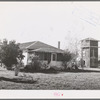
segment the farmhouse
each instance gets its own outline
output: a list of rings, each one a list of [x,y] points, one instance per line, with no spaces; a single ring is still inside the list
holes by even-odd
[[[32,41],[34,42],[21,43],[20,45],[20,49],[24,51],[23,52],[24,56],[25,56],[23,61],[25,65],[29,63],[30,61],[30,59],[31,55],[35,55],[39,56],[40,60],[52,66],[54,66],[61,67],[62,63],[62,55],[64,52],[64,51],[60,49],[60,42],[58,42],[58,46],[59,48],[54,47],[52,46],[39,41]]]

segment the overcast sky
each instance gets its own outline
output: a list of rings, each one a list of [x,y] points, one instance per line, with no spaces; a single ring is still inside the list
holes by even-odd
[[[83,1],[85,2],[0,2],[0,38],[1,40],[5,38],[9,40],[15,40],[18,42],[40,41],[51,45],[57,47],[58,40],[59,41],[61,41],[61,49],[64,49],[68,47],[68,42],[76,39],[78,40],[83,39],[89,37],[96,38],[94,39],[100,40],[100,2],[87,2]]]

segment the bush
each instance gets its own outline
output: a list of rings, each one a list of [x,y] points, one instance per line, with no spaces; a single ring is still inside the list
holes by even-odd
[[[45,71],[49,73],[53,73],[58,71],[54,68],[52,67],[46,70]]]
[[[47,63],[42,61],[41,64],[41,70],[46,70],[50,68],[50,67]]]
[[[27,65],[25,66],[24,71],[29,72],[36,72],[41,70],[41,65],[42,65],[40,60],[39,57],[40,56],[35,55],[33,56],[32,56],[29,58],[31,62]]]
[[[72,59],[72,53],[68,52],[70,51],[65,51],[65,53],[63,55],[62,66],[64,66],[64,69],[67,69],[68,65],[67,67],[67,63]]]
[[[48,69],[48,65],[46,63],[39,61],[35,61],[33,62],[28,65],[26,65],[23,71],[28,72],[39,72],[44,71]]]
[[[32,72],[32,66],[30,65],[26,65],[23,71],[28,72]]]

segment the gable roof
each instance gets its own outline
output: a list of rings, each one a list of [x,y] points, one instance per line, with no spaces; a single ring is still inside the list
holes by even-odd
[[[32,42],[21,43],[19,47],[21,47],[19,48],[23,50],[24,49],[27,49],[25,48],[31,45],[31,44],[35,42],[36,41]]]
[[[52,53],[50,52],[59,53],[64,53],[64,50],[62,50],[52,46],[39,41],[32,41],[34,42],[30,42],[22,43],[20,44],[20,48],[23,50],[27,50],[27,49],[31,51],[40,52],[48,52]]]

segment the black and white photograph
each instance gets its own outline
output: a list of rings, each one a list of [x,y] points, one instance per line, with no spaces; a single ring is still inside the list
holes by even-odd
[[[31,2],[22,2],[4,1],[6,2],[0,1],[0,90],[100,90],[100,2],[95,2],[93,1],[89,2],[83,1],[85,2],[76,1],[56,2],[58,1],[52,2],[35,2],[37,1]],[[59,94],[56,92],[52,95],[56,96],[60,96],[59,95],[63,97],[63,93]]]

